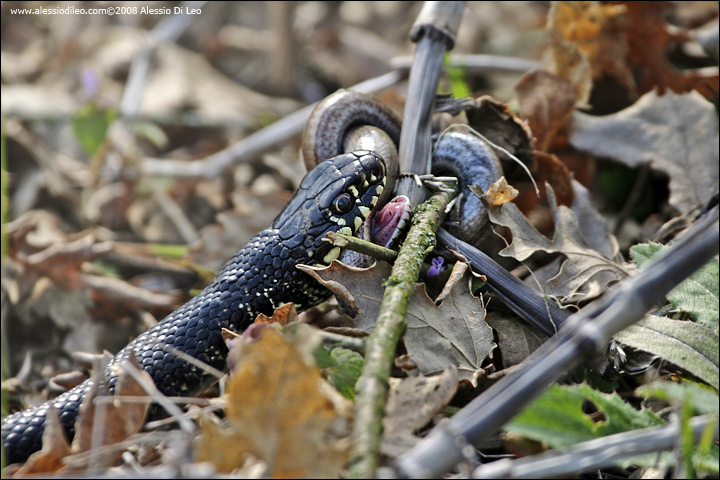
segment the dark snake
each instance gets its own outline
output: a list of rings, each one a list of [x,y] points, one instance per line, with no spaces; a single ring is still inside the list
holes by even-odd
[[[365,150],[357,150],[335,156],[312,169],[302,180],[301,185],[269,228],[260,232],[232,257],[217,276],[203,291],[132,342],[116,355],[110,365],[120,363],[132,350],[143,369],[150,374],[159,390],[167,396],[192,396],[206,388],[217,379],[165,350],[167,345],[220,370],[225,370],[227,348],[221,335],[222,327],[239,332],[245,330],[260,313],[271,315],[276,307],[292,302],[300,310],[316,305],[329,297],[331,293],[295,267],[299,264],[327,264],[339,254],[339,249],[322,240],[326,233],[336,231],[354,234],[377,203],[383,190],[393,190],[387,183],[385,161],[376,154]],[[52,404],[69,439],[74,435],[74,425],[83,397],[92,385],[90,380],[43,404],[5,417],[2,423],[2,437],[7,464],[25,461],[29,455],[41,448],[46,413]],[[113,393],[117,378],[114,369],[107,369],[109,391]]]
[[[167,346],[180,351],[219,370],[225,370],[227,348],[221,336],[223,327],[238,332],[245,330],[260,313],[271,315],[276,307],[292,302],[299,311],[316,305],[329,297],[330,293],[297,268],[297,264],[327,264],[340,255],[340,249],[322,240],[326,233],[333,231],[355,234],[377,204],[382,205],[392,191],[392,183],[397,172],[395,146],[399,140],[400,120],[378,101],[356,92],[341,90],[319,104],[308,123],[303,140],[303,157],[310,170],[295,193],[270,227],[259,233],[235,254],[216,277],[203,291],[121,350],[111,362],[111,366],[124,360],[131,350],[162,393],[169,396],[193,396],[206,388],[217,379],[168,351]],[[80,404],[92,384],[89,380],[43,404],[5,417],[2,422],[2,436],[7,464],[22,462],[41,448],[46,413],[52,404],[68,437],[72,438]],[[503,174],[497,158],[487,145],[461,133],[451,132],[438,140],[435,154],[443,172],[474,179],[463,184],[480,184],[484,190]],[[468,190],[459,215],[483,221],[482,206]],[[110,394],[114,391],[117,380],[115,369],[108,368],[106,372]],[[452,160],[469,153],[478,157],[471,163]],[[478,233],[462,232],[465,238]]]

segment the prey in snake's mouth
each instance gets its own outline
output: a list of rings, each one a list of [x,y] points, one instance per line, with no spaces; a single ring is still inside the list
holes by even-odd
[[[411,207],[410,201],[408,197],[404,195],[398,195],[381,208],[373,217],[372,221],[371,236],[373,243],[388,248],[394,245],[398,240],[408,225],[410,217]]]

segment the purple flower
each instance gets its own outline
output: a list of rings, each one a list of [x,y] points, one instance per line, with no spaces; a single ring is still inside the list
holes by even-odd
[[[436,276],[446,268],[444,265],[444,259],[441,257],[437,257],[431,260],[432,266],[428,269],[427,276],[430,277]]]
[[[95,71],[89,68],[84,70],[81,75],[81,83],[85,91],[90,98],[94,97],[98,94],[99,88],[99,79]]]

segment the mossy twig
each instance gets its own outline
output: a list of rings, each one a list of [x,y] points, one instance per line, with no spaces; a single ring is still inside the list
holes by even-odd
[[[394,265],[390,276],[386,282],[383,300],[375,328],[366,341],[365,362],[362,374],[356,385],[357,390],[353,450],[351,457],[350,476],[354,478],[374,478],[376,469],[382,431],[382,420],[388,387],[388,382],[398,341],[405,331],[407,325],[406,316],[410,300],[425,256],[432,251],[436,244],[435,232],[442,221],[447,205],[457,194],[456,188],[442,188],[425,202],[417,207],[413,216],[410,230]]]

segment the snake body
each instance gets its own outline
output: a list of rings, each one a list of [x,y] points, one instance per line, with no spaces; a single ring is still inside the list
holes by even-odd
[[[167,347],[181,351],[219,370],[224,370],[227,350],[221,335],[222,327],[239,332],[248,327],[259,313],[271,315],[276,307],[293,302],[298,309],[308,308],[329,297],[329,292],[295,267],[299,264],[327,264],[339,255],[341,249],[321,240],[331,230],[353,235],[377,203],[380,195],[387,186],[385,162],[374,153],[360,150],[336,156],[318,165],[305,176],[299,188],[269,228],[259,233],[237,252],[216,277],[203,291],[132,342],[116,355],[110,365],[117,364],[133,352],[144,370],[150,374],[159,390],[166,395],[187,396],[197,394],[216,379],[171,353]],[[2,437],[7,463],[23,462],[32,453],[41,449],[46,414],[51,405],[55,408],[66,433],[72,438],[80,403],[92,384],[88,380],[56,398],[36,407],[5,417],[2,423]],[[117,376],[109,366],[106,372],[110,392],[114,391]]]
[[[432,173],[439,176],[453,176],[458,178],[462,194],[459,201],[459,207],[447,216],[449,230],[460,238],[474,245],[487,236],[489,222],[486,208],[478,196],[470,190],[470,186],[479,186],[484,192],[504,174],[501,164],[491,145],[465,125],[455,124],[438,136],[434,146],[432,161]],[[388,139],[397,147],[400,136],[401,120],[383,104],[372,97],[351,90],[339,90],[320,102],[313,112],[304,133],[302,152],[306,167],[310,169],[324,158],[329,158],[348,148],[348,137],[352,137],[353,127],[359,125],[370,125],[387,134]],[[386,153],[388,140],[362,144],[361,148],[376,151],[383,150],[382,156],[387,159],[396,154]],[[396,167],[391,167],[388,174],[394,177]],[[358,136],[368,142],[368,135]],[[383,198],[383,206],[390,199]]]
[[[198,295],[132,342],[116,355],[106,373],[110,392],[114,391],[117,378],[112,367],[134,352],[142,368],[150,374],[159,390],[167,396],[192,396],[205,389],[215,379],[172,353],[167,347],[183,352],[219,370],[224,370],[227,350],[221,335],[222,327],[239,332],[248,327],[259,313],[271,315],[275,307],[292,301],[298,309],[308,308],[329,297],[329,292],[295,267],[299,264],[328,264],[342,252],[321,239],[331,230],[354,235],[374,208],[388,200],[397,171],[397,145],[400,134],[400,120],[379,101],[357,92],[341,90],[319,103],[305,129],[302,152],[309,171],[297,191],[269,228],[259,233],[229,261],[215,279]],[[485,225],[485,208],[467,188],[478,183],[484,190],[502,175],[497,157],[485,142],[465,132],[451,132],[442,136],[436,145],[437,173],[459,175],[464,193],[460,209],[460,224]],[[66,433],[72,438],[80,403],[92,384],[88,381],[54,399],[36,407],[5,417],[2,423],[2,437],[7,463],[21,462],[41,448],[46,414],[51,405],[56,409]],[[464,233],[464,237],[475,235],[472,231]]]

